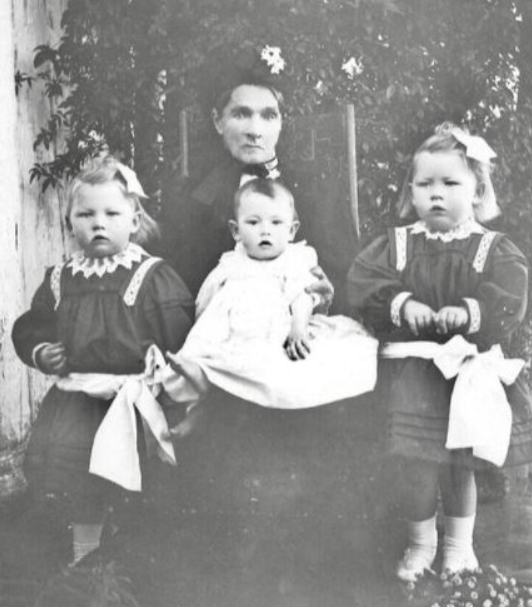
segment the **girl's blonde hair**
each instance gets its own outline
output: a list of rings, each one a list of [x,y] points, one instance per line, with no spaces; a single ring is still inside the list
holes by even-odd
[[[411,185],[415,174],[417,159],[422,152],[434,153],[439,152],[458,152],[477,179],[477,194],[478,200],[473,207],[474,217],[478,222],[483,223],[490,221],[499,215],[501,211],[496,202],[496,197],[490,175],[492,168],[490,158],[495,155],[489,147],[481,137],[472,136],[465,130],[460,128],[449,122],[445,122],[435,128],[435,133],[419,146],[414,154],[401,191],[398,204],[398,214],[401,219],[408,219],[415,216],[415,210],[413,205]],[[480,146],[482,153],[477,153],[471,148]],[[468,146],[468,142],[473,142],[473,146]]]
[[[146,211],[141,202],[141,198],[147,198],[134,172],[111,155],[103,158],[95,159],[71,181],[68,188],[66,213],[68,222],[74,205],[81,195],[81,191],[84,185],[99,185],[114,182],[118,184],[125,198],[131,202],[135,212],[139,214],[140,226],[138,231],[131,235],[131,241],[141,245],[160,237],[160,231],[157,223]]]

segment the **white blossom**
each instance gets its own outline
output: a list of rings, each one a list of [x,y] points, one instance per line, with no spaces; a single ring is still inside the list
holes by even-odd
[[[351,57],[342,64],[341,69],[347,74],[350,79],[354,78],[355,75],[360,75],[364,71],[364,67],[360,58],[358,61],[355,57]]]
[[[278,47],[274,47],[267,45],[262,48],[261,53],[261,59],[265,61],[269,68],[272,74],[278,74],[284,70],[286,64],[285,60],[281,57],[281,49]]]
[[[318,95],[322,95],[324,94],[326,90],[326,86],[324,82],[320,79],[315,85],[314,88],[318,94]]]

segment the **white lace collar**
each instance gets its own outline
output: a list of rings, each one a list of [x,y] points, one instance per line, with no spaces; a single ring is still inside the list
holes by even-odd
[[[474,219],[470,219],[446,232],[430,231],[425,222],[421,221],[414,223],[411,227],[411,234],[424,234],[428,240],[440,240],[447,243],[456,240],[460,240],[468,238],[471,234],[476,233],[483,234],[484,230],[481,225],[477,223]]]
[[[228,270],[246,273],[249,272],[253,275],[261,276],[265,275],[277,275],[286,273],[287,264],[290,265],[296,259],[300,259],[302,255],[306,255],[309,248],[306,241],[297,241],[299,242],[289,244],[285,251],[275,258],[267,260],[258,260],[248,256],[241,242],[237,242],[234,249],[223,254],[220,259],[220,264]]]
[[[131,269],[134,263],[140,262],[143,256],[148,256],[142,247],[133,243],[129,243],[125,249],[115,255],[99,258],[94,258],[88,257],[81,251],[74,253],[68,262],[66,267],[70,268],[73,276],[81,272],[85,278],[95,275],[101,278],[104,274],[115,272],[118,267],[123,267],[127,269]]]

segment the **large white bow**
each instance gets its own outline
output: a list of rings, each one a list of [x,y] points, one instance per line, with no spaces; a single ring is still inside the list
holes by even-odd
[[[469,134],[462,129],[455,127],[451,131],[452,136],[466,148],[466,156],[480,162],[487,163],[498,155],[495,152],[482,137]]]
[[[382,358],[401,358],[413,356],[432,360],[446,379],[456,378],[451,400],[448,432],[446,442],[446,448],[451,449],[471,447],[475,456],[501,466],[506,458],[510,441],[512,421],[512,413],[502,384],[510,385],[514,382],[524,365],[524,361],[519,359],[505,359],[500,346],[496,345],[486,352],[480,353],[475,345],[469,343],[460,335],[456,335],[443,345],[425,341],[415,342],[387,343],[381,351]]]
[[[117,170],[125,181],[126,185],[127,192],[138,196],[141,198],[148,198],[135,172],[129,167],[123,164],[124,163],[117,162],[116,165]]]
[[[130,491],[140,491],[142,487],[140,460],[137,448],[137,427],[135,409],[140,413],[146,434],[147,442],[156,443],[159,457],[172,465],[176,465],[175,453],[169,435],[167,422],[163,411],[156,399],[161,390],[164,369],[166,365],[163,355],[157,347],[153,345],[146,352],[144,373],[137,375],[119,375],[92,373],[72,373],[56,382],[57,388],[67,391],[81,391],[96,398],[109,399],[114,398],[96,433],[91,453],[89,471],[120,485]]]

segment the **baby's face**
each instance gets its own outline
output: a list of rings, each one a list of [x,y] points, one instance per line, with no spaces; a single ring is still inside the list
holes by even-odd
[[[294,210],[290,201],[285,195],[279,194],[273,199],[256,192],[248,192],[240,201],[236,221],[232,222],[232,229],[235,240],[241,243],[249,257],[259,260],[268,260],[275,259],[285,251],[289,243],[293,240],[299,226],[294,216]]]

